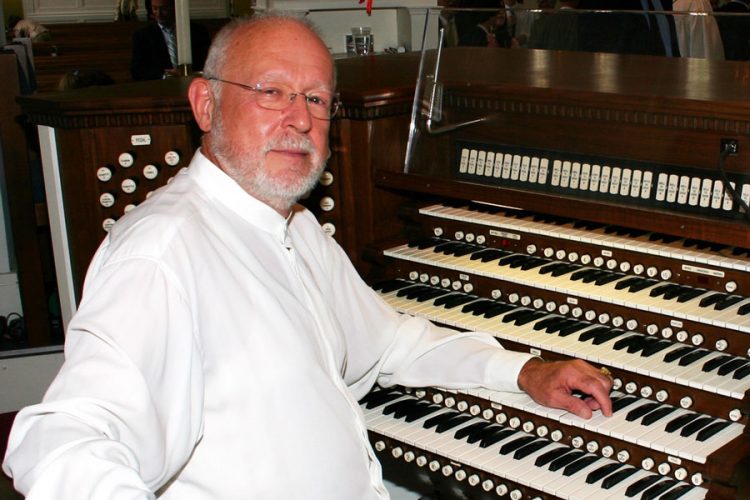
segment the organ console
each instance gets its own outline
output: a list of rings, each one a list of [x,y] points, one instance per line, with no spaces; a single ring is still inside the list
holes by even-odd
[[[748,229],[750,101],[747,65],[690,59],[658,59],[650,56],[457,48],[444,50],[440,67],[443,133],[431,133],[420,113],[416,115],[412,158],[404,167],[413,91],[418,69],[414,57],[347,60],[338,64],[344,108],[333,153],[363,172],[356,207],[368,215],[358,219],[358,265],[378,293],[397,310],[461,330],[490,331],[506,348],[535,353],[548,360],[580,358],[611,371],[615,415],[587,420],[536,404],[528,396],[475,389],[458,391],[439,388],[377,388],[361,401],[373,444],[389,476],[442,498],[747,498],[750,449],[746,435],[750,381],[750,233]],[[436,54],[429,52],[424,67],[434,67]]]

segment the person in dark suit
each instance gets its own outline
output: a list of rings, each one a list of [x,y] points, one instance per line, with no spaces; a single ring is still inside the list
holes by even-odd
[[[716,17],[725,51],[725,56],[727,60],[750,60],[750,0],[731,0],[722,6],[714,10],[722,14]],[[731,13],[734,15],[722,15],[725,13]]]
[[[177,54],[175,20],[175,5],[174,0],[151,0],[151,14],[153,21],[142,29],[135,32],[133,36],[131,66],[131,74],[134,80],[149,80],[162,79],[165,73],[174,70],[177,65]],[[202,70],[210,42],[210,37],[207,29],[202,25],[190,22],[192,65],[192,70]]]

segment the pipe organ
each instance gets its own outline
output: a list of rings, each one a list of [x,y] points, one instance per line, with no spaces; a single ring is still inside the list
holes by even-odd
[[[478,390],[377,388],[361,401],[372,441],[389,477],[446,498],[684,498],[747,498],[750,446],[746,436],[750,379],[750,241],[747,205],[750,194],[750,95],[747,66],[741,63],[552,51],[444,49],[441,64],[441,130],[429,130],[419,112],[410,126],[420,54],[369,56],[336,61],[343,108],[332,124],[331,159],[322,187],[307,201],[378,293],[398,310],[461,330],[489,331],[507,348],[535,353],[549,360],[578,358],[609,369],[614,378],[614,417],[585,420],[536,404],[524,395]],[[198,143],[184,95],[185,81],[179,80],[24,98],[22,104],[34,123],[50,128],[73,271],[73,304],[86,266],[108,225],[170,177],[169,171],[185,165]],[[428,51],[426,66],[434,65],[436,54]]]
[[[441,120],[433,133],[418,112],[411,159],[404,169],[405,140],[409,127],[408,106],[395,110],[410,90],[390,81],[390,95],[375,86],[387,71],[374,61],[348,61],[339,68],[342,82],[369,81],[357,96],[344,82],[345,115],[338,125],[342,131],[356,125],[357,112],[368,116],[370,195],[378,220],[358,228],[364,236],[362,268],[376,291],[394,308],[456,329],[490,331],[506,348],[535,353],[548,360],[579,358],[608,369],[613,375],[614,416],[586,419],[538,405],[527,396],[483,390],[378,388],[361,401],[373,443],[385,465],[386,476],[408,477],[412,485],[443,498],[744,498],[750,452],[746,435],[750,381],[750,259],[747,202],[750,197],[748,92],[743,83],[746,67],[695,60],[561,52],[446,49],[440,62]],[[435,54],[428,54],[427,67],[434,65]]]

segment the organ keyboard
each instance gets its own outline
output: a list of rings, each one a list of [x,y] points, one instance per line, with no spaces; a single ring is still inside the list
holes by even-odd
[[[505,348],[530,352],[551,360],[580,358],[613,373],[614,416],[587,420],[533,403],[527,396],[476,389],[454,391],[441,388],[377,388],[360,403],[386,476],[447,498],[748,498],[750,446],[746,437],[750,373],[750,232],[742,204],[750,195],[750,96],[736,68],[697,60],[659,60],[659,75],[647,70],[656,62],[648,57],[530,51],[499,51],[445,50],[441,69],[444,120],[449,123],[477,122],[436,136],[426,132],[419,117],[411,164],[402,172],[408,109],[398,107],[410,90],[404,83],[378,88],[381,75],[393,78],[389,65],[403,69],[405,59],[350,61],[339,66],[341,82],[374,80],[368,90],[343,87],[344,117],[333,127],[344,141],[333,148],[352,163],[369,166],[373,175],[363,185],[359,238],[364,260],[354,260],[381,297],[401,313],[421,316],[450,328],[490,332]],[[719,158],[720,145],[727,137],[739,143],[738,155]],[[724,188],[733,184],[737,198]],[[359,146],[370,141],[364,155]]]

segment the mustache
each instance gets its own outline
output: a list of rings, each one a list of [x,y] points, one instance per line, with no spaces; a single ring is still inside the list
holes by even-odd
[[[312,142],[306,137],[300,136],[285,135],[281,137],[272,139],[267,143],[264,146],[262,150],[263,155],[265,155],[274,149],[287,149],[300,150],[308,154],[313,155],[317,153]]]

